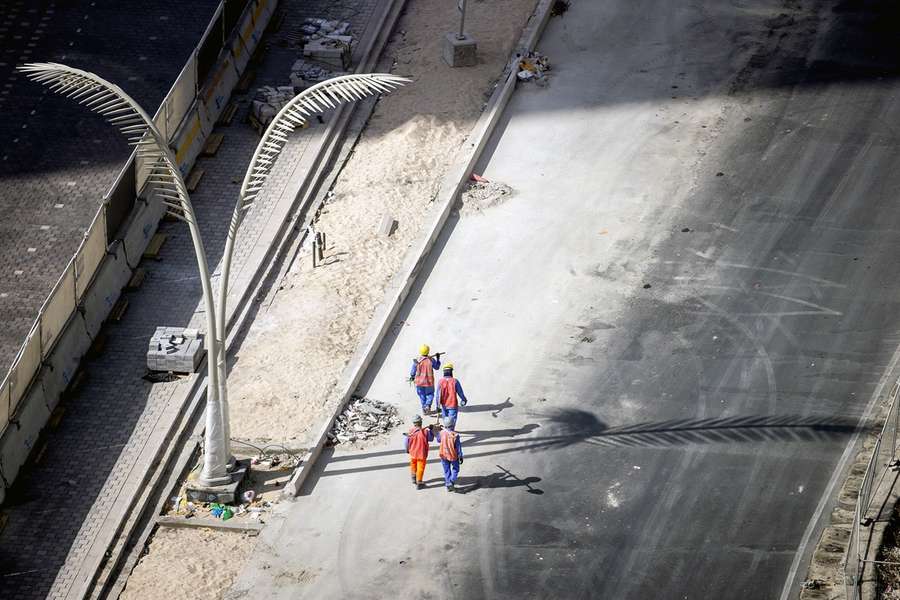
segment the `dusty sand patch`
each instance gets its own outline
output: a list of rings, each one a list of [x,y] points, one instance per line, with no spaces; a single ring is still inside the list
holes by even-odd
[[[129,579],[119,600],[146,600],[156,598],[168,600],[218,600],[231,585],[244,561],[248,558],[257,538],[242,533],[218,531],[207,529],[177,529],[159,528],[148,547],[148,554],[142,557]]]

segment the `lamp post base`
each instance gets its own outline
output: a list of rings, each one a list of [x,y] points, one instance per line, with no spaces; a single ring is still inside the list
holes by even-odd
[[[450,67],[459,67],[474,66],[477,62],[477,54],[476,56],[477,45],[474,39],[468,35],[465,35],[460,39],[456,33],[449,33],[445,35],[443,43],[442,52],[443,59]]]
[[[237,499],[239,489],[250,469],[250,460],[238,460],[223,483],[208,485],[196,478],[189,478],[185,488],[188,501],[230,504],[234,504]]]

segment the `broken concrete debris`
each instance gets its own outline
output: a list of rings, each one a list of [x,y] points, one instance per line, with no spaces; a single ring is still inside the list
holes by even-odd
[[[549,60],[545,55],[532,51],[521,57],[519,61],[519,71],[517,74],[518,79],[522,81],[534,81],[539,83],[543,81],[547,73],[551,68]]]
[[[500,182],[490,181],[480,176],[473,176],[461,197],[462,203],[460,214],[464,216],[480,213],[489,208],[499,205],[512,197],[514,190],[509,186]]]
[[[297,59],[292,66],[290,76],[291,83],[296,93],[317,83],[333,77],[346,74],[344,71],[334,71],[309,61],[302,59]]]
[[[275,116],[294,96],[294,88],[291,86],[263,86],[257,90],[251,104],[251,115],[260,123],[265,127]]]
[[[300,28],[304,56],[344,69],[349,67],[353,38],[349,34],[350,24],[344,21],[328,20],[320,18],[307,18]]]
[[[347,407],[336,420],[331,430],[327,435],[330,444],[350,443],[375,437],[386,433],[391,429],[403,423],[394,405],[367,398],[354,398]]]

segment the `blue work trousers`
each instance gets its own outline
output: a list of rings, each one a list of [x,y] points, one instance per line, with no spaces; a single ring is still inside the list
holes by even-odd
[[[455,426],[457,420],[458,414],[458,408],[448,408],[441,405],[441,415],[445,418],[449,416],[452,420]]]
[[[416,391],[420,401],[423,413],[425,412],[429,412],[434,399],[435,391],[433,387],[427,386],[416,386]]]
[[[452,461],[441,458],[441,462],[443,469],[445,481],[445,486],[450,487],[448,486],[453,485],[456,483],[459,473],[460,465],[458,460]]]

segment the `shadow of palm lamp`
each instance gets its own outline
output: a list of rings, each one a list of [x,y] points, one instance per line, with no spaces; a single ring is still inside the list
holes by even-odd
[[[171,149],[151,118],[138,103],[117,86],[92,73],[57,63],[29,63],[17,68],[30,79],[47,86],[54,92],[76,101],[103,117],[126,137],[129,144],[136,147],[136,157],[150,165],[148,181],[151,190],[162,202],[168,214],[187,223],[194,249],[199,271],[207,323],[207,363],[209,384],[206,405],[206,432],[207,440],[200,480],[209,487],[227,484],[232,480],[227,468],[229,456],[225,443],[209,443],[210,439],[216,440],[222,436],[222,424],[225,418],[217,395],[219,387],[217,361],[220,350],[220,338],[217,334],[213,296],[207,259],[197,221],[186,186]]]
[[[222,340],[227,340],[227,320],[226,315],[228,287],[234,247],[238,231],[246,213],[258,199],[266,181],[288,140],[288,136],[298,127],[303,127],[310,116],[332,109],[345,102],[354,102],[365,98],[392,91],[411,80],[387,74],[353,74],[332,78],[316,84],[302,91],[289,101],[270,122],[257,146],[243,180],[238,199],[229,225],[222,262],[218,302],[216,309],[218,318],[217,330],[222,336]],[[219,368],[218,382],[220,387],[218,396],[223,407],[222,414],[226,416],[224,424],[224,440],[230,440],[230,425],[228,419],[227,369],[226,352],[218,354]]]

